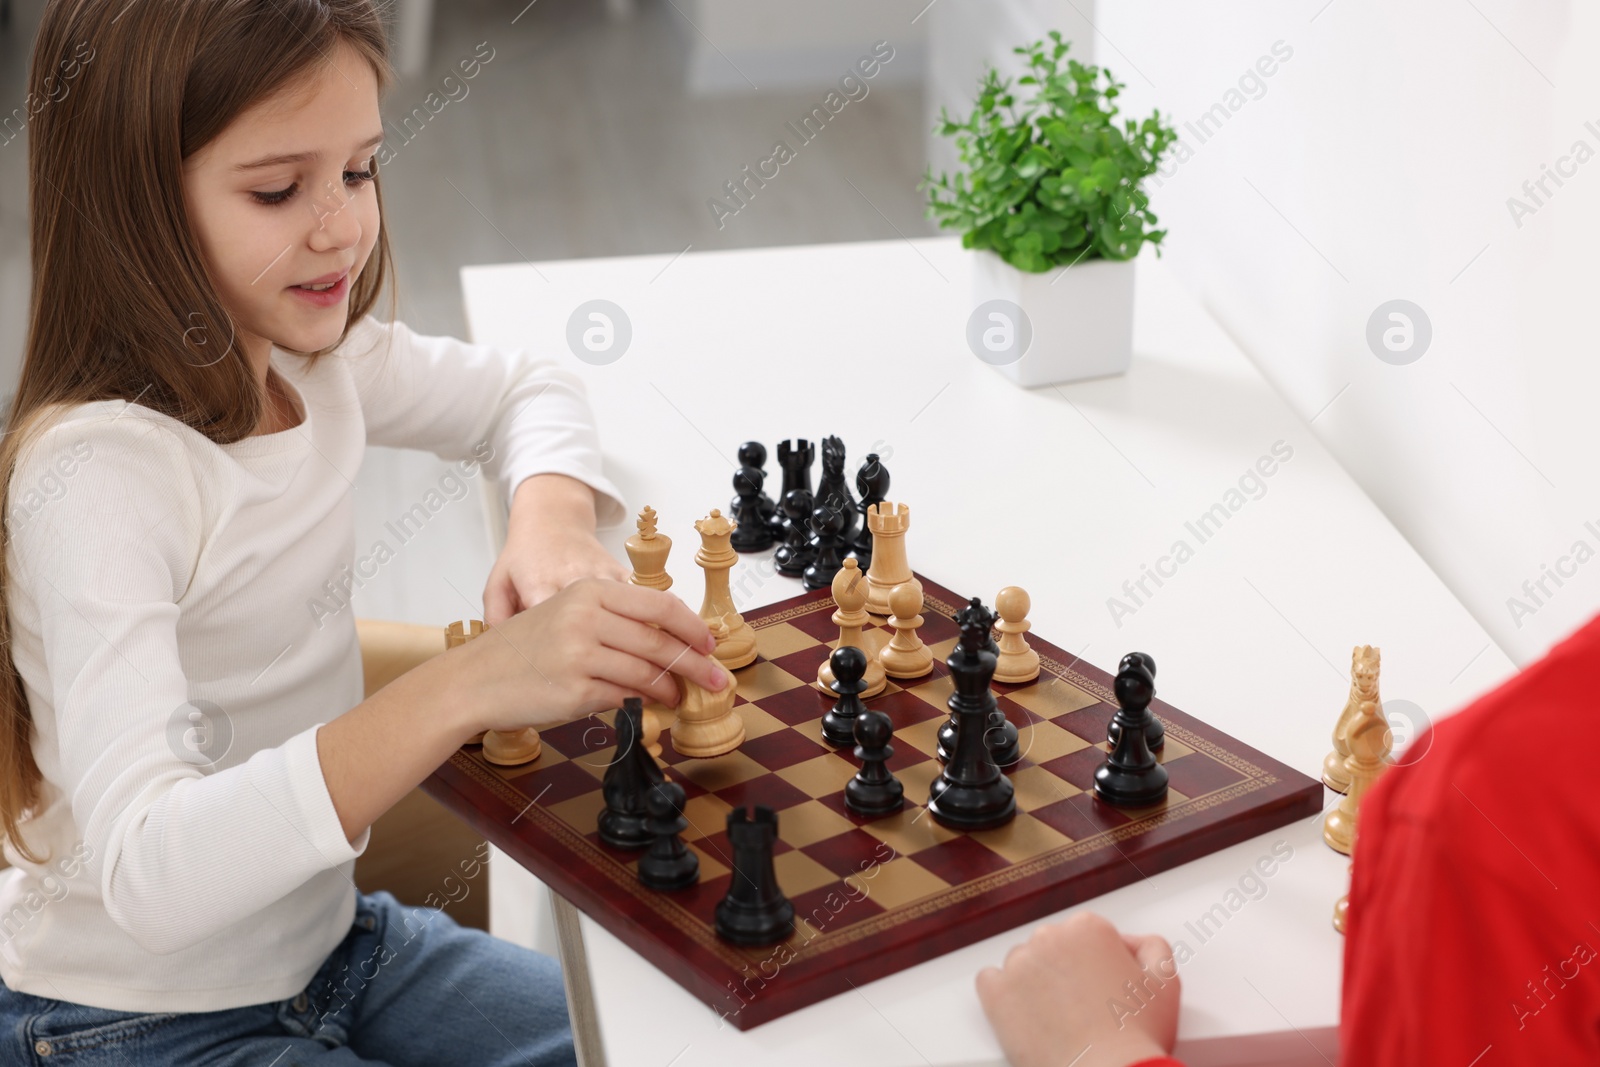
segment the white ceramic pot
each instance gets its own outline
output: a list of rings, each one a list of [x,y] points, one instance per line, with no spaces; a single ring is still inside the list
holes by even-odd
[[[977,356],[1023,387],[1055,384],[1125,373],[1131,362],[1135,265],[1133,260],[1086,259],[1064,270],[1056,266],[1043,273],[1021,272],[989,250],[973,251],[972,280],[973,313],[968,322],[968,344]]]

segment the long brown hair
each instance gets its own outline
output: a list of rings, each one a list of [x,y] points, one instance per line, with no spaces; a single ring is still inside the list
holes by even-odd
[[[0,530],[9,542],[11,476],[25,446],[73,404],[118,398],[161,412],[221,444],[239,440],[254,431],[268,401],[240,344],[216,353],[237,331],[207,272],[183,199],[183,161],[219,136],[240,113],[286,88],[345,42],[371,63],[381,92],[394,82],[384,27],[372,0],[51,0],[44,13],[30,64],[29,175],[32,287],[24,363],[0,444]],[[17,831],[40,797],[41,775],[32,753],[32,717],[13,657],[9,612],[0,613],[0,831],[26,860],[41,863]],[[370,311],[393,271],[386,234],[381,228],[371,259],[353,284],[345,332]],[[7,588],[6,553],[0,550],[0,604]],[[312,365],[338,343],[305,356]]]

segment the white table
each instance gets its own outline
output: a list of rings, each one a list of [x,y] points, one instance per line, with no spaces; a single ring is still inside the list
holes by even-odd
[[[669,570],[692,607],[702,591],[691,522],[728,501],[738,442],[839,434],[850,449],[852,473],[867,450],[879,451],[894,480],[890,498],[912,504],[912,565],[944,585],[991,599],[1007,583],[1029,588],[1038,633],[1107,669],[1132,648],[1155,655],[1161,698],[1314,777],[1319,773],[1333,719],[1346,699],[1350,646],[1370,642],[1383,650],[1382,695],[1442,716],[1509,674],[1513,665],[1209,317],[1152,257],[1139,262],[1134,368],[1124,377],[1030,391],[1016,389],[964,347],[969,260],[952,238],[464,268],[462,278],[473,339],[557,354],[589,383],[612,475],[634,509],[649,502],[677,542]],[[1307,820],[1087,903],[1123,927],[1189,943],[1179,1048],[1191,1063],[1321,1062],[1336,1038],[1342,941],[1330,926],[1332,904],[1346,889],[1346,861],[1320,843],[1320,820]],[[613,1065],[958,1065],[1003,1063],[973,992],[973,975],[1026,935],[1022,927],[743,1033],[729,1026],[586,916],[582,920],[606,1061]],[[631,347],[609,366],[579,361],[565,344],[569,314],[595,297],[617,303],[632,321]],[[1281,440],[1293,456],[1203,545],[1187,528]],[[1278,841],[1294,856],[1203,945],[1190,929]],[[1182,537],[1195,553],[1119,621],[1106,604]],[[774,575],[763,557],[745,557],[732,575],[743,608],[794,595],[799,582]],[[535,908],[537,895],[496,880],[494,911]],[[629,526],[606,533],[619,556]]]

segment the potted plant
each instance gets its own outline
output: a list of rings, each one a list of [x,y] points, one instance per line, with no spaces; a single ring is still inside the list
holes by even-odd
[[[919,188],[929,188],[928,218],[963,231],[963,247],[973,250],[974,309],[967,336],[976,354],[1025,387],[1124,373],[1131,359],[1134,259],[1145,242],[1159,247],[1163,235],[1140,187],[1177,135],[1156,110],[1147,119],[1116,122],[1116,99],[1123,87],[1108,71],[1070,59],[1061,67],[1070,45],[1052,30],[1049,39],[1012,50],[1026,57],[1028,69],[1016,85],[1034,87],[1020,114],[1011,83],[990,66],[981,81],[974,111],[960,123],[941,110],[938,133],[954,137],[966,172],[934,179],[930,165]]]

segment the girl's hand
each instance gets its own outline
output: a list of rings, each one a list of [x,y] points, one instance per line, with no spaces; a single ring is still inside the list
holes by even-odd
[[[625,582],[631,570],[614,559],[595,538],[594,494],[587,485],[562,475],[544,474],[524,479],[517,488],[509,517],[506,543],[488,578],[484,594],[484,619],[489,627],[537,605],[581,578],[602,578]]]
[[[1002,968],[984,967],[975,979],[980,1001],[1010,1063],[1016,1067],[1043,1067],[1071,1063],[1078,1067],[1124,1067],[1170,1053],[1176,1040],[1180,985],[1168,942],[1156,935],[1137,937],[1122,935],[1102,916],[1080,911],[1063,922],[1037,928],[1028,941],[1010,950]]]
[[[509,536],[505,547],[490,573],[484,594],[485,622],[491,626],[538,605],[574,582],[586,578],[601,578],[624,583],[631,574],[630,569],[617,562],[591,533],[543,523],[530,524],[523,535],[514,539]]]
[[[621,705],[626,697],[638,696],[674,708],[679,700],[678,685],[669,670],[717,692],[733,680],[710,656],[715,641],[706,624],[677,597],[662,591],[586,577],[576,581],[534,607],[486,628],[482,634],[444,655],[458,657],[457,676],[466,679],[462,700],[471,703],[472,732],[550,726]]]

